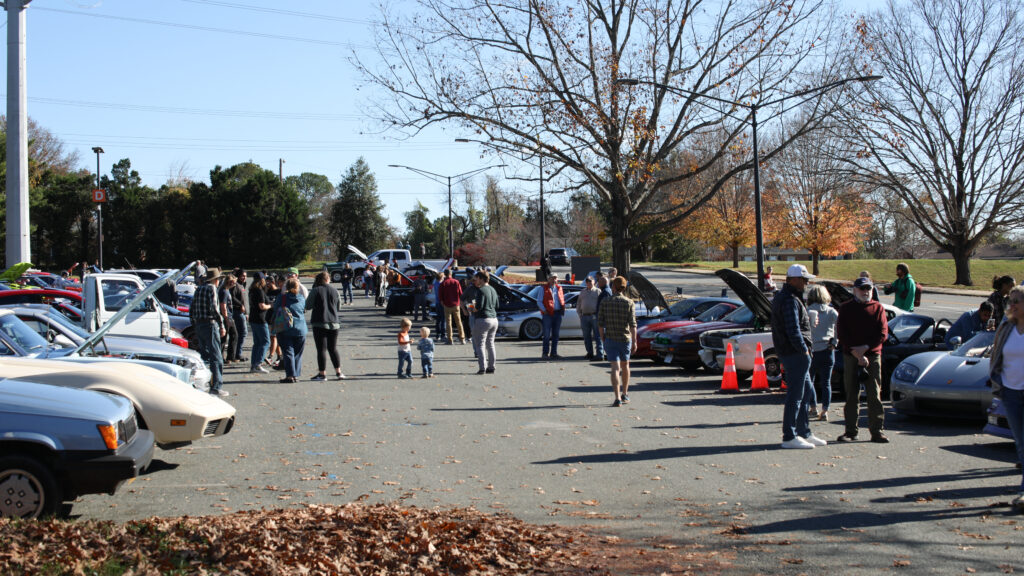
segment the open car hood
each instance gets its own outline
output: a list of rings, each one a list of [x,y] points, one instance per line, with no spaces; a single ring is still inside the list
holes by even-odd
[[[771,319],[771,305],[769,301],[764,295],[747,276],[737,271],[726,268],[715,272],[737,295],[740,300],[752,311],[762,326],[769,326]]]
[[[669,307],[662,293],[644,276],[639,271],[631,270],[628,276],[628,280],[630,288],[634,289],[648,311],[653,310],[656,306],[660,310],[667,310]]]
[[[353,245],[347,245],[346,248],[351,252],[355,254],[361,258],[365,261],[369,261],[368,256]]]
[[[832,300],[833,306],[837,308],[843,304],[853,299],[853,295],[848,289],[837,282],[825,280],[818,282],[827,289]]]
[[[188,273],[195,265],[194,261],[181,270],[173,270],[164,274],[147,286],[128,302],[102,326],[73,351],[72,355],[80,355],[85,350],[93,347],[118,323],[141,303],[151,296],[166,283],[176,287],[177,282]]]

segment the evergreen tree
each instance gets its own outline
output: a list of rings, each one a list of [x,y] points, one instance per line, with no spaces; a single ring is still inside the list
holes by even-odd
[[[390,237],[390,230],[383,212],[384,206],[378,194],[375,177],[364,159],[360,157],[347,171],[337,187],[338,197],[331,210],[330,232],[340,259],[348,253],[346,246],[352,244],[366,253],[382,248]]]

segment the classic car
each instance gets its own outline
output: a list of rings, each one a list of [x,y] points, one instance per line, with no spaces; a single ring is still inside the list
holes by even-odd
[[[121,485],[136,478],[152,461],[154,440],[152,432],[138,429],[134,408],[126,399],[106,394],[43,384],[8,377],[0,381],[0,517],[35,518],[57,514],[62,503],[86,494],[105,493],[113,494]]]
[[[986,330],[975,335],[954,351],[932,351],[915,354],[904,359],[893,370],[891,378],[892,408],[899,413],[915,415],[943,416],[952,418],[985,420],[992,401],[991,388],[988,383],[990,354],[995,332]]]
[[[731,306],[728,311],[734,310],[743,304],[741,300],[719,297],[690,297],[675,302],[662,310],[658,316],[649,316],[637,321],[639,325],[687,320],[692,320],[696,318],[707,310],[719,304],[727,304]]]
[[[654,339],[663,332],[697,323],[708,322],[719,320],[739,307],[739,302],[728,301],[716,303],[705,309],[694,318],[678,318],[668,321],[657,321],[641,324],[638,318],[637,338],[638,342],[636,353],[631,354],[631,358],[650,358],[658,361],[658,355],[651,346]]]
[[[754,327],[757,321],[754,312],[747,306],[742,306],[716,321],[690,324],[655,333],[650,346],[664,363],[681,365],[684,369],[693,370],[703,367],[710,371],[721,371],[720,367],[713,363],[709,364],[704,361],[702,354],[702,344],[707,342],[705,337],[713,333]]]

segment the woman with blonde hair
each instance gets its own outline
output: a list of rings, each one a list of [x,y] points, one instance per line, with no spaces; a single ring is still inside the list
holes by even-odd
[[[820,284],[808,288],[807,301],[807,309],[811,324],[812,358],[809,372],[814,386],[816,402],[809,405],[809,416],[827,422],[832,395],[831,380],[835,361],[834,353],[837,343],[835,327],[838,319],[838,311],[830,305],[832,299],[827,289]],[[820,412],[816,411],[818,404],[821,408]]]
[[[1009,290],[1005,320],[997,329],[992,349],[990,365],[990,381],[993,396],[1000,398],[1015,444],[1018,464],[1024,464],[1024,286],[1016,286]],[[1024,477],[1022,477],[1017,496],[1010,502],[1018,512],[1024,512]]]

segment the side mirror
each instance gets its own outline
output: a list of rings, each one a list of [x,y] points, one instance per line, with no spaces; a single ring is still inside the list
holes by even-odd
[[[962,342],[962,338],[960,336],[956,336],[951,339],[950,340],[950,345],[951,349],[956,349],[961,346]]]

